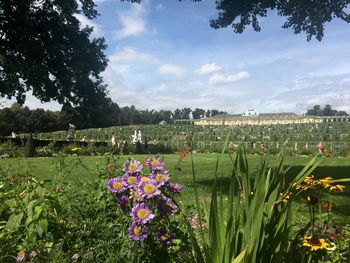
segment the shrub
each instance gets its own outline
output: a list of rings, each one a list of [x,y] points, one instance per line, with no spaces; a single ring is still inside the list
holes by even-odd
[[[36,153],[35,150],[35,144],[32,137],[32,134],[30,134],[27,139],[24,150],[24,153],[26,157],[34,157]]]
[[[23,156],[23,150],[19,147],[15,145],[12,141],[7,141],[1,144],[0,145],[0,155],[6,157],[18,157]]]

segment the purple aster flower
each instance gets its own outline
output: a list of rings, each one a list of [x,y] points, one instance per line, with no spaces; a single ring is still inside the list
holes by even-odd
[[[124,165],[123,171],[127,174],[139,174],[141,172],[142,168],[142,166],[140,162],[136,160],[128,160]]]
[[[130,215],[134,221],[135,222],[139,224],[143,225],[150,222],[154,217],[155,216],[152,212],[150,207],[146,204],[144,203],[140,203],[133,207]]]
[[[148,237],[149,233],[149,229],[147,226],[138,224],[135,222],[133,222],[131,226],[128,228],[128,232],[129,232],[131,238],[137,241],[142,241]]]
[[[178,183],[172,184],[174,183],[170,183],[168,186],[170,191],[174,192],[175,193],[180,193],[183,189],[183,185],[182,185]]]
[[[147,182],[141,182],[139,185],[140,190],[143,197],[149,199],[155,196],[160,194],[161,192],[158,188],[159,185],[158,184],[155,179],[151,179]]]
[[[140,179],[140,182],[146,182],[147,183],[148,182],[150,178],[146,176],[142,176]]]
[[[146,164],[152,171],[156,171],[163,170],[165,163],[162,159],[160,159],[150,158],[152,157],[148,158],[147,157]]]
[[[22,262],[25,258],[26,255],[25,251],[21,250],[22,251],[19,251],[16,258],[16,262]]]
[[[133,188],[137,187],[137,185],[139,182],[139,177],[137,175],[131,174],[126,174],[123,178],[124,183],[125,187],[129,188]]]
[[[123,195],[119,197],[117,201],[117,205],[124,211],[126,210],[127,203],[129,199],[127,196]]]
[[[32,258],[36,257],[39,253],[39,251],[38,250],[35,250],[31,251],[31,252],[29,256],[31,258]]]
[[[109,191],[111,191],[113,193],[120,193],[126,190],[127,188],[124,186],[123,181],[121,178],[111,178],[108,182],[107,186]]]
[[[161,242],[163,245],[170,246],[172,245],[172,240],[173,236],[168,232],[165,230],[160,231],[157,235],[157,240]]]
[[[130,189],[130,198],[137,202],[139,202],[143,201],[144,197],[143,199],[142,194],[138,188],[136,189]]]
[[[165,183],[165,182],[169,181],[169,175],[168,171],[164,170],[165,171],[157,171],[153,172],[150,176],[150,178],[155,179],[158,184],[160,185],[164,185]]]
[[[160,215],[165,216],[169,216],[173,215],[178,211],[178,207],[172,202],[171,198],[163,197],[159,200],[157,208],[160,214]]]

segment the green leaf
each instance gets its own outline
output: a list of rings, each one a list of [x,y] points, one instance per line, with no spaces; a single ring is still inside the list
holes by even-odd
[[[6,225],[6,228],[11,231],[15,231],[16,230],[20,227],[21,221],[23,217],[23,212],[19,214],[12,214],[9,219]]]
[[[38,219],[40,216],[43,210],[42,206],[37,206],[36,208],[35,206],[33,219]]]
[[[41,219],[43,220],[39,220],[38,225],[37,223],[36,228],[35,230],[41,238],[45,232],[46,234],[47,232],[47,228],[48,224],[47,219]]]
[[[47,219],[43,219],[38,222],[38,223],[43,232],[43,233],[47,233],[48,229],[48,223]]]
[[[243,259],[246,253],[247,249],[247,247],[234,259],[233,259],[231,263],[240,263]]]

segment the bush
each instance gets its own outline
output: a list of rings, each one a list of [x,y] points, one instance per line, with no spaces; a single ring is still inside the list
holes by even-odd
[[[33,140],[32,134],[30,134],[28,138],[24,147],[24,153],[25,157],[34,157],[35,155],[35,144]]]
[[[18,157],[23,156],[23,150],[19,147],[15,145],[12,141],[7,141],[1,144],[0,145],[0,156],[9,157]]]

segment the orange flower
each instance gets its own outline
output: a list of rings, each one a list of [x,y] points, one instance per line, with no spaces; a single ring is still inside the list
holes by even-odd
[[[185,151],[179,151],[180,158],[178,159],[183,159],[184,158],[188,155],[189,151],[187,150]]]
[[[322,206],[321,207],[322,209],[327,211],[331,211],[332,207],[332,204],[328,203],[324,203],[320,205]]]

